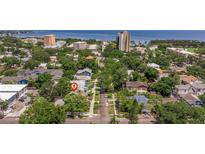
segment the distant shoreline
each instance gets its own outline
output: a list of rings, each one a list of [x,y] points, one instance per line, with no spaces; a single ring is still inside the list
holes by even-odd
[[[18,31],[18,33],[14,33],[14,37],[21,38],[33,38],[33,37],[37,38],[41,38],[45,35],[52,34],[56,35],[57,40],[58,39],[70,39],[68,38],[74,39],[78,39],[85,40],[94,39],[100,41],[109,41],[116,40],[117,33],[121,30],[32,30],[28,31]],[[128,30],[131,34],[131,40],[135,41],[136,42],[144,42],[148,43],[152,40],[189,40],[205,42],[205,30],[195,30],[197,31],[189,30]]]

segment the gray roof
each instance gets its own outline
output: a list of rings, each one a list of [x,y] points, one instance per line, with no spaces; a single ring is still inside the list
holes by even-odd
[[[36,69],[32,70],[27,70],[19,72],[17,76],[11,76],[13,77],[7,76],[9,77],[3,77],[1,81],[4,83],[4,82],[13,81],[18,81],[22,80],[26,79],[24,80],[29,80],[30,78],[34,80],[36,79],[39,74],[41,74],[48,73],[52,75],[52,79],[54,80],[58,80],[62,77],[63,73],[64,72],[60,69]]]
[[[194,83],[193,82],[192,87],[199,89],[205,89],[205,84],[199,83]]]
[[[146,96],[142,95],[135,95],[134,97],[136,101],[140,104],[144,104],[148,103],[148,98]]]
[[[76,74],[80,74],[86,71],[87,72],[92,73],[92,70],[88,68],[86,68],[84,69],[78,70]]]
[[[176,85],[176,89],[180,90],[189,89],[191,86],[188,84],[184,85]]]
[[[59,99],[55,101],[55,105],[63,106],[65,103],[63,100],[64,99]]]
[[[176,85],[176,89],[181,90],[189,89],[190,88],[201,89],[205,89],[205,84],[201,83],[194,83],[192,84],[180,85]]]
[[[185,95],[181,95],[181,96],[185,101],[191,105],[195,105],[196,102],[201,102],[201,100],[197,97],[191,94],[187,94]]]

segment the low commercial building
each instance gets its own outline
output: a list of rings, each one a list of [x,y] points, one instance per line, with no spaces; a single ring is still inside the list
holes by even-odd
[[[90,44],[92,45],[88,45],[88,49],[92,51],[93,52],[97,52],[98,48],[98,45],[96,44]]]
[[[83,42],[75,42],[74,41],[73,46],[75,50],[83,50],[88,48],[88,44],[87,43],[82,41]]]
[[[17,99],[24,93],[25,93],[27,85],[17,84],[0,84],[0,100],[3,101],[8,101],[8,103],[10,103]]]
[[[49,69],[37,68],[39,69],[30,70],[26,70],[18,73],[17,76],[13,76],[3,77],[1,80],[2,83],[8,83],[12,81],[19,84],[27,84],[29,80],[30,79],[31,79],[35,80],[38,76],[38,75],[42,74],[47,73],[52,75],[52,80],[56,81],[60,79],[61,78],[63,74],[63,70],[61,69]]]
[[[174,52],[178,54],[186,57],[191,56],[197,57],[196,56],[198,55],[195,53],[190,52],[183,48],[179,48],[169,47],[168,46],[167,51],[172,52]]]

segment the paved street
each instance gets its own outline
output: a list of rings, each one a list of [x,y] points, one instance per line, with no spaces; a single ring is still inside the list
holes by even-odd
[[[102,93],[100,96],[100,116],[102,119],[106,119],[109,118],[108,107],[108,97],[107,93]]]
[[[2,118],[4,119],[0,119],[0,124],[18,124],[19,118]]]
[[[95,100],[96,90],[97,78],[94,82],[94,87],[92,89],[93,97],[91,102],[90,105],[89,117],[93,117],[94,113],[94,108]]]

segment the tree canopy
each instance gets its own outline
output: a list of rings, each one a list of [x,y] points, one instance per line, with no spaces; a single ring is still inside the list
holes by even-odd
[[[64,108],[59,106],[55,106],[54,104],[47,101],[46,99],[42,97],[39,97],[35,99],[33,103],[25,112],[21,114],[19,121],[19,123],[24,124],[59,124],[64,123],[66,116],[66,114]]]

